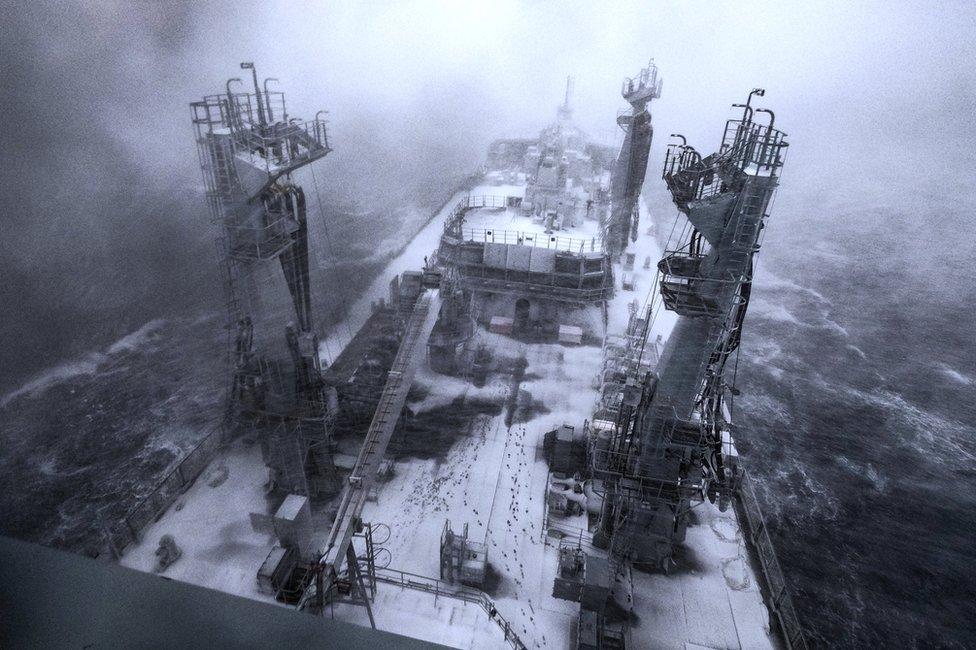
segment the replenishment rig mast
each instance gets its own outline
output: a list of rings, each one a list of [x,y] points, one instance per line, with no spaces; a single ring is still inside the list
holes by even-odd
[[[661,97],[662,81],[658,75],[658,70],[652,59],[637,77],[624,79],[620,93],[631,106],[630,112],[618,116],[617,123],[624,131],[624,139],[612,171],[611,196],[611,210],[607,220],[605,240],[611,253],[616,259],[626,248],[629,240],[636,240],[638,221],[638,199],[641,193],[646,173],[653,134],[652,118],[649,108],[651,100]]]
[[[228,79],[225,94],[210,95],[190,105],[210,216],[219,229],[218,248],[221,256],[231,354],[234,370],[227,402],[226,430],[234,431],[245,425],[262,429],[262,445],[276,488],[310,496],[332,493],[337,489],[331,455],[331,421],[335,412],[334,393],[323,382],[317,334],[314,329],[309,268],[309,240],[305,192],[292,175],[330,153],[324,110],[309,122],[289,116],[283,93],[269,90],[270,77],[260,85],[254,63],[241,63],[241,69],[249,71],[254,92],[241,92],[231,88],[242,79]],[[294,319],[276,323],[277,316],[291,312]],[[282,360],[290,357],[292,368],[289,373]],[[284,337],[276,337],[273,331],[283,329]],[[279,285],[284,279],[287,292]],[[280,265],[281,276],[273,270]]]
[[[733,384],[726,374],[726,364],[739,345],[743,320],[748,307],[754,258],[760,247],[761,233],[785,157],[786,135],[773,127],[773,112],[750,107],[752,97],[765,94],[759,88],[750,94],[741,119],[728,120],[718,152],[703,157],[679,136],[680,142],[668,146],[663,175],[677,207],[691,223],[687,233],[659,262],[659,290],[664,307],[679,316],[655,372],[639,377],[626,393],[612,435],[596,441],[592,455],[594,474],[604,479],[607,489],[597,540],[607,547],[616,564],[626,561],[668,569],[676,543],[682,541],[691,506],[707,497],[727,507],[739,470],[729,465],[731,444],[729,414],[724,401]],[[758,112],[769,115],[769,124],[760,124],[753,119]]]

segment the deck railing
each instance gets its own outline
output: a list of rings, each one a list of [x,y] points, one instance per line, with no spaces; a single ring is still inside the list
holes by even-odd
[[[104,531],[109,549],[115,559],[119,559],[129,545],[138,542],[144,529],[159,518],[179,496],[191,486],[213,459],[217,450],[223,443],[225,438],[223,427],[217,427],[202,440],[146,495],[140,499],[136,503],[120,521],[105,527]]]
[[[602,243],[596,236],[588,239],[582,238],[567,237],[543,233],[515,231],[486,228],[460,228],[460,238],[465,242],[488,243],[496,243],[514,245],[521,245],[551,249],[575,253],[602,252]]]
[[[767,605],[783,635],[787,648],[806,649],[807,647],[800,622],[795,610],[763,517],[755,493],[752,480],[747,472],[743,472],[742,479],[735,497],[735,506],[741,521],[746,522],[748,538],[759,559],[759,567],[767,597]]]
[[[515,650],[527,650],[527,646],[519,638],[514,628],[498,611],[490,597],[482,591],[468,586],[451,584],[437,579],[388,568],[376,568],[376,579],[379,581],[425,592],[438,596],[446,596],[479,605],[498,626],[502,630],[506,642],[510,644]]]
[[[495,195],[467,195],[458,200],[445,222],[444,233],[453,234],[459,236],[463,222],[464,215],[469,209],[488,208],[496,209],[508,207],[508,197]]]
[[[467,212],[474,209],[504,209],[514,207],[509,200],[518,198],[496,195],[470,195],[461,198],[455,205],[446,221],[444,233],[464,241],[523,245],[561,250],[574,253],[595,252],[603,252],[602,237],[583,238],[562,236],[544,233],[513,231],[499,229],[464,227],[464,217]]]

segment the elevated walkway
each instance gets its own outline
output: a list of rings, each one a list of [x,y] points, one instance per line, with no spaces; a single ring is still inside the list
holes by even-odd
[[[418,298],[406,327],[406,331],[388,377],[359,455],[341,497],[337,515],[328,539],[327,550],[320,563],[335,576],[339,575],[344,559],[347,554],[369,491],[375,482],[376,476],[404,405],[416,370],[421,360],[420,355],[426,348],[426,344],[437,318],[441,300],[437,289],[427,289]]]

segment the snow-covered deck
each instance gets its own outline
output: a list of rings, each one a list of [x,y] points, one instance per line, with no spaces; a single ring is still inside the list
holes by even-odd
[[[384,546],[392,552],[391,567],[432,577],[439,573],[439,538],[446,518],[457,531],[467,522],[472,540],[488,542],[488,561],[500,580],[490,595],[499,611],[529,647],[568,648],[579,605],[551,597],[556,568],[556,549],[543,543],[542,523],[549,466],[542,456],[542,435],[565,422],[579,427],[590,416],[597,394],[593,381],[601,366],[603,352],[597,347],[565,347],[557,344],[535,345],[522,344],[502,336],[485,333],[480,339],[494,348],[496,355],[523,356],[527,359],[526,377],[539,377],[522,383],[520,388],[550,411],[523,424],[505,426],[505,413],[480,418],[453,446],[444,460],[398,462],[393,479],[381,488],[377,502],[366,504],[364,520],[389,524],[393,533]],[[500,377],[479,390],[467,383],[427,372],[418,374],[416,382],[430,391],[423,402],[411,405],[414,410],[437,407],[461,394],[506,402],[511,386],[510,377]]]
[[[599,252],[602,248],[600,224],[597,220],[577,217],[573,224],[567,218],[557,227],[549,228],[542,217],[535,217],[525,214],[520,208],[487,208],[470,209],[465,215],[461,230],[463,240],[505,244],[518,244],[576,252]],[[524,197],[526,187],[517,185],[484,185],[471,189],[470,197]]]
[[[454,444],[444,460],[398,462],[394,479],[382,487],[377,502],[366,505],[364,520],[389,524],[394,533],[384,546],[392,552],[391,566],[423,575],[437,575],[439,537],[446,518],[457,531],[467,522],[472,540],[488,542],[489,562],[501,579],[492,597],[499,611],[514,627],[529,648],[568,648],[579,610],[578,604],[551,597],[558,555],[553,542],[544,543],[543,526],[548,467],[542,452],[543,434],[565,423],[579,428],[591,416],[599,395],[596,379],[603,359],[600,348],[521,343],[499,335],[483,334],[480,341],[489,344],[498,355],[524,356],[529,363],[521,390],[549,411],[507,428],[504,414],[482,418]],[[768,619],[734,514],[705,503],[697,508],[697,522],[689,527],[686,545],[694,555],[694,568],[671,575],[632,573],[631,584],[616,587],[632,593],[638,623],[631,631],[631,647],[690,647],[769,648]],[[505,403],[512,384],[503,377],[477,390],[468,383],[423,371],[415,381],[428,390],[423,401],[410,406],[417,412],[449,403],[459,395],[486,398]],[[619,290],[610,305],[609,332],[622,332],[627,323],[627,303],[637,297],[643,304],[654,281],[655,265],[646,270],[638,262],[633,272],[638,287],[633,293]],[[627,250],[656,261],[661,251],[651,236],[643,235]],[[669,334],[676,318],[664,311],[654,324],[651,337]],[[576,516],[562,524],[577,527],[586,519]]]
[[[264,488],[268,475],[259,446],[239,441],[218,456],[183,496],[177,499],[166,513],[143,531],[140,543],[130,546],[120,562],[123,566],[151,573],[156,565],[155,553],[162,535],[171,534],[183,555],[161,574],[169,578],[249,598],[275,603],[274,599],[258,591],[256,574],[275,541],[271,535],[256,532],[252,529],[249,517],[250,512],[266,513],[268,509]],[[227,468],[226,480],[212,488],[208,477],[216,476],[218,468]]]
[[[526,215],[522,210],[515,208],[477,208],[466,212],[461,229],[462,238],[466,241],[473,241],[506,244],[517,244],[575,252],[601,252],[602,246],[599,223],[591,219],[582,219],[575,227],[565,223],[559,229],[548,229],[543,220]]]
[[[685,547],[690,552],[670,575],[630,572],[634,598],[633,608],[640,622],[631,629],[631,647],[683,650],[687,648],[773,648],[770,636],[768,611],[763,602],[756,575],[749,563],[747,548],[733,510],[721,513],[716,506],[706,502],[696,508],[696,522],[688,527]]]
[[[602,363],[602,351],[597,347],[527,344],[494,334],[479,334],[500,355],[525,358],[528,363],[519,402],[542,406],[508,428],[504,414],[478,416],[469,430],[460,433],[444,459],[398,461],[393,479],[381,486],[378,501],[367,503],[362,519],[391,526],[391,536],[382,546],[392,553],[392,568],[432,577],[439,575],[439,538],[445,519],[458,531],[467,522],[471,539],[487,541],[489,563],[499,579],[490,594],[499,611],[529,648],[569,648],[580,605],[551,597],[557,562],[557,549],[545,543],[542,529],[548,468],[542,453],[543,435],[563,423],[578,427],[591,417],[598,398],[596,379]],[[697,509],[697,522],[689,526],[686,545],[692,555],[687,567],[670,575],[631,573],[629,585],[621,581],[616,588],[631,592],[636,618],[628,648],[687,647],[769,648],[768,619],[733,511],[721,513],[707,502]],[[249,512],[268,512],[263,488],[267,474],[257,446],[238,443],[218,457],[210,467],[227,466],[227,480],[213,488],[206,479],[212,468],[156,522],[145,530],[142,542],[129,550],[121,564],[151,572],[160,536],[173,533],[184,555],[163,574],[170,578],[273,603],[257,590],[256,573],[274,542],[270,536],[252,531]],[[478,605],[381,582],[373,608],[378,627],[461,648],[507,647],[497,626]],[[628,250],[636,255],[633,292],[621,290],[623,271],[617,268],[617,292],[609,306],[608,333],[623,333],[627,322],[627,304],[636,298],[643,305],[651,291],[659,248],[651,236],[643,234]],[[505,403],[512,388],[510,378],[499,376],[482,388],[421,369],[415,381],[428,390],[422,401],[410,405],[417,413],[448,404],[460,394]],[[351,313],[352,327],[358,326],[370,301],[380,296],[393,272],[417,267],[435,245],[445,215],[439,215],[397,259]],[[337,618],[367,625],[364,609],[339,604],[332,610]],[[676,319],[663,310],[650,333],[666,337]],[[649,255],[653,263],[645,271],[642,260]],[[642,224],[650,221],[642,205]]]

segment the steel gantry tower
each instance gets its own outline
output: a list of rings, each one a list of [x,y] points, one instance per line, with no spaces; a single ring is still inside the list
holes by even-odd
[[[317,334],[314,330],[309,272],[309,244],[305,190],[291,179],[294,172],[326,156],[330,151],[322,110],[311,122],[289,117],[283,93],[268,90],[269,78],[260,87],[253,63],[241,63],[241,69],[249,71],[254,92],[234,92],[231,85],[242,82],[238,77],[227,81],[225,94],[207,96],[190,105],[210,216],[220,229],[219,250],[222,261],[234,373],[228,401],[228,421],[233,429],[245,421],[267,428],[261,442],[277,488],[309,495],[335,490],[330,448],[334,400],[323,381]],[[272,325],[277,315],[292,314],[282,332]],[[282,288],[274,286],[284,280],[289,297],[282,302]],[[280,361],[291,358],[291,372]],[[280,264],[281,276],[273,269]]]
[[[632,106],[629,113],[618,116],[617,123],[624,130],[625,136],[611,173],[611,208],[606,225],[606,241],[612,256],[616,257],[626,248],[628,239],[636,239],[638,201],[645,178],[653,132],[650,112],[648,107],[652,99],[660,98],[662,81],[658,76],[658,70],[652,60],[637,77],[624,79],[620,95]]]
[[[667,568],[675,545],[683,539],[690,507],[704,499],[718,497],[724,510],[737,473],[728,464],[730,415],[723,401],[731,386],[726,377],[726,363],[737,348],[749,300],[754,256],[759,251],[761,233],[784,159],[787,144],[785,134],[773,127],[773,112],[751,107],[752,97],[765,94],[759,88],[750,94],[741,118],[727,121],[719,151],[704,158],[684,141],[668,146],[663,175],[676,206],[688,219],[687,234],[659,261],[659,288],[664,307],[680,316],[658,362],[657,373],[645,376],[624,399],[629,403],[610,443],[598,452],[594,469],[609,483],[601,519],[600,536],[618,562],[624,560]],[[768,114],[769,124],[758,124],[754,119],[757,113]]]

